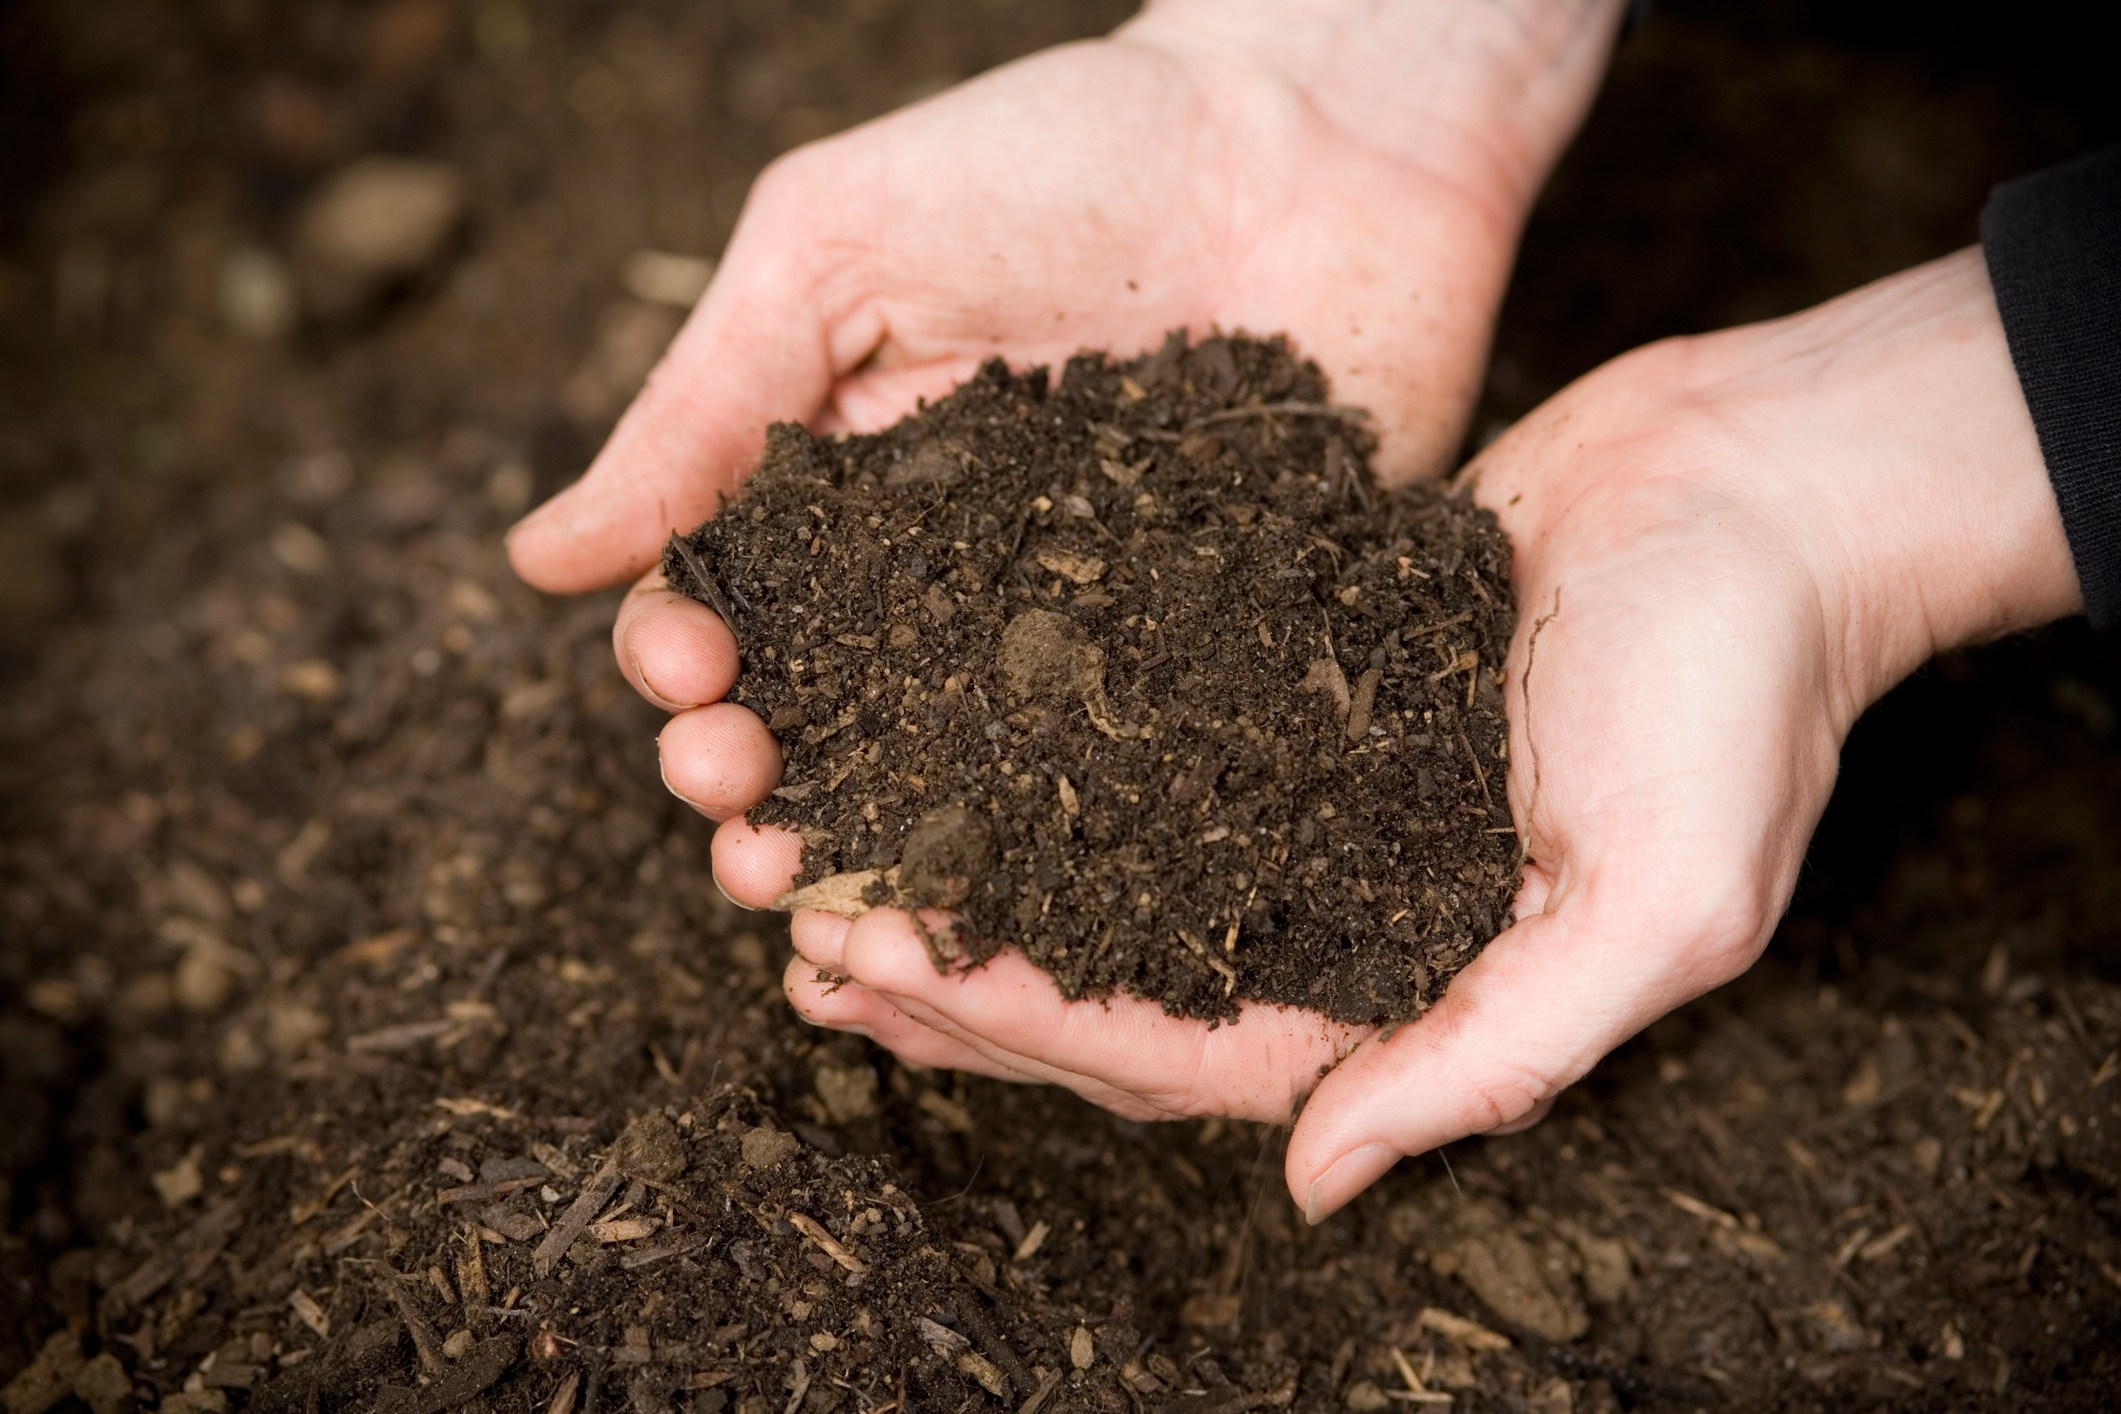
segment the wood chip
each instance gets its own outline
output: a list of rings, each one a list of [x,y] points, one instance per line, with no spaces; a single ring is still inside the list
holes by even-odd
[[[970,1350],[971,1346],[969,1338],[927,1317],[916,1317],[916,1328],[924,1339],[946,1356]]]
[[[589,1224],[587,1232],[601,1243],[613,1243],[638,1240],[651,1235],[661,1226],[657,1219],[645,1217],[627,1217]]]
[[[1383,675],[1381,670],[1372,668],[1366,670],[1359,678],[1348,715],[1345,733],[1349,740],[1359,742],[1367,738],[1371,723],[1376,694]]]
[[[1030,1396],[1019,1406],[1018,1414],[1036,1414],[1046,1402],[1061,1382],[1062,1377],[1059,1371],[1047,1369],[1041,1373],[1038,1386]]]
[[[1917,1229],[1914,1223],[1906,1221],[1885,1234],[1862,1245],[1856,1253],[1858,1259],[1867,1262],[1877,1260],[1889,1254],[1916,1234]]]
[[[1421,1312],[1418,1319],[1421,1326],[1434,1331],[1470,1349],[1483,1350],[1502,1350],[1510,1348],[1511,1342],[1508,1338],[1477,1323],[1439,1308],[1428,1307]]]
[[[868,1266],[837,1241],[820,1223],[802,1213],[791,1211],[786,1216],[789,1223],[814,1242],[836,1263],[851,1273],[862,1275],[867,1273]]]
[[[549,1276],[561,1257],[602,1209],[622,1182],[616,1154],[608,1158],[533,1252],[533,1271],[540,1280]]]
[[[1015,1250],[1013,1260],[1020,1262],[1028,1260],[1037,1253],[1050,1233],[1050,1225],[1046,1220],[1040,1220],[1028,1231]]]
[[[798,1358],[793,1365],[794,1376],[791,1397],[784,1410],[784,1414],[798,1414],[808,1393],[811,1381],[810,1373],[805,1362]]]
[[[939,1120],[947,1127],[957,1132],[970,1134],[978,1127],[969,1112],[964,1106],[937,1091],[929,1090],[922,1092],[917,1102],[920,1109]]]
[[[463,1202],[486,1202],[518,1192],[538,1187],[547,1180],[540,1178],[522,1178],[486,1183],[478,1183],[442,1189],[436,1193],[436,1202],[442,1206]]]
[[[457,1280],[467,1308],[481,1309],[491,1305],[491,1293],[486,1274],[479,1236],[475,1227],[467,1224],[462,1236],[465,1250],[457,1259]]]
[[[453,1018],[444,1017],[426,1021],[393,1025],[349,1038],[346,1049],[353,1053],[390,1053],[413,1049],[456,1028],[459,1023]]]
[[[329,1317],[316,1300],[299,1286],[290,1294],[289,1305],[299,1320],[321,1338],[328,1338],[331,1330]]]
[[[971,1376],[990,1394],[998,1398],[1004,1398],[1010,1393],[1007,1378],[1000,1368],[980,1354],[967,1350],[957,1356],[954,1363],[960,1371]]]
[[[431,1102],[449,1113],[463,1117],[484,1115],[503,1120],[518,1120],[523,1117],[513,1110],[470,1097],[440,1097]]]
[[[1388,1397],[1407,1402],[1446,1405],[1453,1403],[1453,1396],[1447,1392],[1427,1390],[1403,1350],[1395,1346],[1390,1351],[1406,1386],[1404,1390],[1386,1392]]]
[[[1741,1225],[1735,1215],[1712,1206],[1679,1190],[1667,1187],[1660,1190],[1665,1198],[1676,1207],[1698,1218],[1735,1231]]]
[[[582,1380],[582,1373],[579,1368],[569,1370],[548,1404],[546,1414],[572,1414],[574,1401]]]
[[[80,1336],[72,1331],[63,1329],[48,1338],[35,1358],[0,1391],[0,1401],[10,1414],[43,1414],[71,1392],[74,1378],[87,1363]]]

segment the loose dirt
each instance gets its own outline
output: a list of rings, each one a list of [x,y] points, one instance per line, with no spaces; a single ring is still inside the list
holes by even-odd
[[[713,257],[751,174],[782,148],[1043,44],[1108,28],[1127,7],[1051,0],[673,0],[180,6],[28,0],[0,26],[0,732],[0,1380],[11,1414],[356,1414],[920,1414],[1381,1409],[1451,1401],[1452,1411],[2091,1411],[2121,1404],[2121,662],[2080,625],[1940,661],[1859,722],[1795,905],[1759,967],[1623,1047],[1534,1130],[1408,1161],[1332,1222],[1308,1228],[1282,1194],[1277,1133],[1229,1122],[1129,1125],[1062,1094],[921,1071],[794,1021],[779,993],[783,932],[715,899],[705,826],[656,782],[654,714],[621,681],[608,647],[616,596],[545,600],[509,576],[498,539],[527,503],[577,473],[679,316],[638,256]],[[2117,138],[2101,48],[2053,44],[2051,26],[1966,25],[1952,7],[1736,7],[1661,0],[1540,203],[1501,329],[1481,423],[1515,416],[1570,377],[1641,340],[1795,308],[1969,241],[1988,182]],[[441,160],[463,176],[462,245],[357,319],[277,328],[270,260],[291,260],[304,205],[370,152]],[[945,881],[977,862],[945,846],[913,866]],[[1108,696],[1136,666],[1105,643]]]
[[[1503,658],[1515,620],[1508,547],[1490,514],[1430,484],[1384,492],[1370,478],[1360,417],[1330,405],[1322,376],[1278,341],[1212,337],[1193,347],[1182,332],[1131,363],[1082,355],[1058,379],[993,364],[948,397],[881,434],[824,441],[791,424],[773,428],[763,465],[736,502],[665,553],[665,577],[730,620],[745,662],[732,696],[767,720],[785,751],[785,781],[749,819],[801,830],[805,878],[784,903],[858,913],[879,902],[955,909],[967,926],[933,942],[939,966],[1013,943],[1075,998],[1129,991],[1180,1015],[1229,1019],[1243,1000],[1289,1003],[1357,1023],[1416,1016],[1507,921],[1518,878],[1517,845],[1504,795]]]

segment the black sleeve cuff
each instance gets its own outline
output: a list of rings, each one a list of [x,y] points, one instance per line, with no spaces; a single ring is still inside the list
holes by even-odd
[[[2054,487],[2091,623],[2101,630],[2121,624],[2121,147],[1998,186],[1980,220],[1987,266],[2014,364]]]

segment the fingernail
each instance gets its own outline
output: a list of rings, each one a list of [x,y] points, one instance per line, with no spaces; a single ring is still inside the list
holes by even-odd
[[[873,1030],[868,1025],[857,1023],[846,1023],[833,1028],[845,1033],[859,1036],[873,1041],[875,1039]]]
[[[1307,1224],[1316,1226],[1387,1172],[1401,1157],[1398,1151],[1386,1144],[1372,1143],[1356,1148],[1335,1162],[1311,1185],[1306,1198],[1305,1213]]]
[[[675,713],[688,710],[700,704],[684,704],[673,701],[662,694],[649,679],[642,668],[637,655],[629,646],[628,653],[637,680],[648,697],[658,706],[667,711]]]
[[[730,903],[744,911],[762,911],[744,903],[734,897],[727,889],[720,879],[719,872],[710,852],[710,870],[715,886]]]
[[[675,788],[669,781],[666,768],[659,752],[658,757],[659,776],[668,792],[704,816],[709,814],[704,807]]]

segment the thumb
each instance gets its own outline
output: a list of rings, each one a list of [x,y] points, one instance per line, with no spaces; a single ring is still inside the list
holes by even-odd
[[[535,588],[573,594],[637,577],[652,567],[669,535],[707,520],[757,461],[770,422],[814,418],[830,391],[835,369],[829,332],[799,248],[775,249],[754,220],[740,230],[715,281],[583,477],[522,520],[509,534],[508,551],[516,572]]]
[[[1738,922],[1735,913],[1645,935],[1644,922],[1655,910],[1602,908],[1591,898],[1561,899],[1559,890],[1547,900],[1552,911],[1524,919],[1494,940],[1451,984],[1441,1002],[1418,1020],[1365,1042],[1317,1086],[1293,1131],[1284,1169],[1290,1192],[1314,1224],[1345,1204],[1405,1156],[1536,1117],[1556,1094],[1585,1075],[1605,1054],[1665,1012],[1741,972],[1764,940],[1765,930]]]

